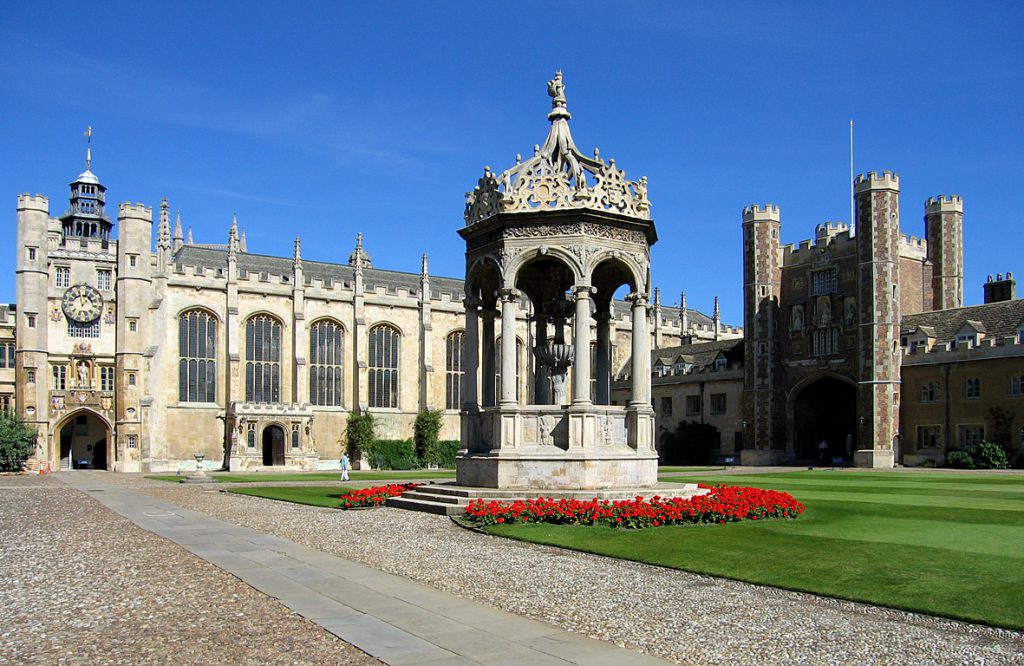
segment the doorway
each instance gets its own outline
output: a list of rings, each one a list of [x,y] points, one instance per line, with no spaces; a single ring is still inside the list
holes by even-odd
[[[828,446],[827,459],[841,457],[848,461],[852,460],[852,451],[848,450],[856,432],[856,388],[851,384],[834,377],[823,377],[808,384],[801,389],[793,404],[794,442],[794,453],[798,459],[807,461],[818,460],[820,443],[824,441]]]
[[[60,445],[60,454],[59,468],[63,470],[86,469],[108,469],[109,461],[110,432],[106,423],[99,417],[87,411],[83,411],[72,415],[65,421],[58,434]]]
[[[262,437],[262,454],[264,466],[281,466],[285,465],[285,436],[284,431],[279,425],[270,425],[264,429]]]

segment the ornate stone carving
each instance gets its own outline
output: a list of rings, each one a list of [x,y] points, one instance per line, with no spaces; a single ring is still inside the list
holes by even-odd
[[[496,177],[487,166],[476,188],[466,195],[465,221],[470,225],[480,222],[500,212],[510,212],[586,208],[610,211],[643,219],[650,219],[650,203],[647,197],[647,180],[631,181],[626,179],[624,171],[617,168],[614,160],[604,161],[596,150],[593,158],[584,156],[575,145],[568,124],[571,115],[567,110],[562,77],[559,71],[553,80],[548,82],[548,91],[552,99],[552,110],[548,117],[552,125],[543,146],[535,147],[534,155],[526,161],[517,160],[514,166]]]

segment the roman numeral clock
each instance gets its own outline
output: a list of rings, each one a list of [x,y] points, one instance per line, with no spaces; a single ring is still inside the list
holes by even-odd
[[[64,314],[71,320],[84,324],[93,322],[99,317],[102,311],[103,301],[101,294],[94,288],[85,284],[79,284],[70,287],[64,294],[61,301]]]

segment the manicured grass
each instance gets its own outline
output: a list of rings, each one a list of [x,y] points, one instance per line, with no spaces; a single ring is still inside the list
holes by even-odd
[[[266,473],[245,474],[230,472],[214,473],[210,475],[218,482],[225,483],[245,483],[330,481],[339,481],[340,471],[324,471],[322,472]],[[454,470],[442,469],[440,470],[395,470],[373,471],[350,471],[350,479],[354,481],[438,479],[456,478]],[[165,481],[180,482],[185,478],[186,474],[180,475],[154,475],[146,478]]]
[[[678,526],[633,531],[588,527],[539,525],[501,525],[487,529],[494,534],[713,575],[1010,628],[1024,629],[1024,482],[1024,475],[991,475],[944,473],[881,473],[821,470],[774,474],[730,475],[664,479],[675,482],[727,483],[788,491],[808,507],[804,515],[793,521],[745,522],[724,525]]]
[[[694,472],[717,471],[727,469],[723,466],[695,466],[691,467],[679,466],[658,466],[658,473],[671,473]]]
[[[340,504],[339,495],[346,491],[344,486],[252,486],[228,489],[229,492],[315,506],[339,508]]]

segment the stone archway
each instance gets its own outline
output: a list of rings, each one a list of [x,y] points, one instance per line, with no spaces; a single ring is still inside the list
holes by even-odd
[[[286,464],[285,457],[285,434],[283,428],[275,423],[264,428],[262,435],[262,457],[264,466],[283,466]]]
[[[840,457],[852,462],[851,444],[856,433],[856,386],[833,376],[825,376],[805,384],[796,394],[792,404],[793,450],[797,460],[817,460],[819,456],[818,446],[824,439],[829,447],[828,458]]]
[[[84,469],[109,469],[113,466],[114,458],[111,443],[111,433],[109,425],[103,418],[88,410],[83,409],[68,415],[56,431],[59,459],[58,468],[63,470]]]

